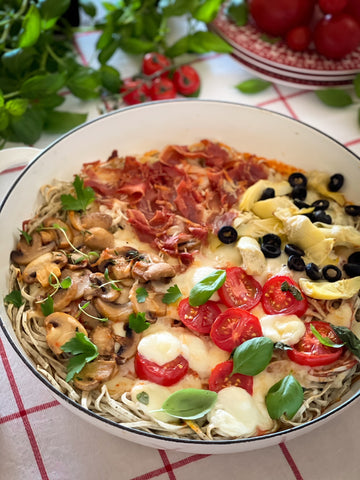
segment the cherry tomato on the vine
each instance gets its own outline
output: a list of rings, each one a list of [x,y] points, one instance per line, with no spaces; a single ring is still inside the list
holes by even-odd
[[[311,324],[323,338],[327,338],[334,343],[340,344],[342,342],[328,323],[320,321],[312,321],[312,322],[305,324],[306,330],[304,335],[297,344],[293,345],[292,349],[287,351],[288,357],[294,362],[302,365],[315,366],[327,365],[337,360],[343,353],[343,347],[336,348],[324,345],[320,341],[311,330]]]
[[[169,386],[173,385],[182,379],[188,371],[188,362],[181,354],[173,360],[162,365],[159,365],[149,360],[138,352],[135,357],[135,369],[137,376],[141,379],[146,380],[164,386]]]
[[[330,16],[327,15],[317,23],[314,32],[314,41],[316,49],[319,53],[331,59],[340,59],[355,50],[360,44],[360,26],[356,21],[356,20],[346,13],[341,13]]]
[[[149,100],[149,89],[146,83],[141,79],[125,79],[122,86],[120,90],[124,102],[129,105],[132,105],[145,102]]]
[[[318,0],[318,3],[321,10],[326,14],[333,14],[338,13],[344,10],[348,3],[348,0]]]
[[[360,4],[359,0],[348,0],[348,3],[344,11],[350,15],[360,24]]]
[[[189,329],[202,334],[210,334],[211,327],[216,318],[221,312],[219,306],[214,302],[210,300],[204,304],[199,306],[191,306],[189,303],[189,299],[185,297],[180,303],[178,309],[180,319]]]
[[[146,75],[151,75],[162,70],[166,70],[168,70],[171,65],[171,60],[162,54],[157,52],[149,52],[144,55],[142,63],[142,72]],[[164,73],[165,77],[168,73],[168,71],[165,71]]]
[[[233,360],[229,360],[216,365],[212,370],[209,379],[209,389],[218,393],[221,389],[233,386],[239,387],[245,389],[251,396],[253,392],[253,377],[251,376],[235,373],[231,376],[233,369]]]
[[[312,35],[310,28],[307,26],[297,26],[290,30],[286,35],[286,42],[289,48],[295,51],[305,51],[309,46],[311,41]]]
[[[173,75],[173,81],[175,85],[177,92],[184,96],[198,96],[200,88],[200,78],[196,70],[192,66],[188,65],[183,65],[176,69]]]
[[[176,90],[173,82],[169,78],[157,77],[152,82],[149,93],[152,100],[159,100],[172,99],[176,97]]]

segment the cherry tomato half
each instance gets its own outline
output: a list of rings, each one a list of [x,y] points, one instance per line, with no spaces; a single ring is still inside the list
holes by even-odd
[[[178,309],[180,319],[189,329],[198,333],[205,334],[209,334],[213,323],[217,317],[221,312],[219,306],[214,302],[210,300],[204,304],[199,306],[194,307],[189,304],[188,298],[184,298],[180,303]]]
[[[264,310],[267,314],[293,314],[301,317],[306,312],[308,304],[306,298],[295,281],[291,278],[287,276],[274,276],[265,283],[263,287],[261,302]],[[281,290],[286,287],[286,283],[290,288],[294,287],[296,289],[294,292]],[[296,290],[301,295],[301,299],[295,298]]]
[[[233,386],[239,387],[245,389],[251,396],[253,392],[253,378],[254,377],[237,373],[231,375],[233,368],[233,360],[229,360],[219,364],[215,366],[211,372],[209,379],[209,389],[218,393],[221,389]]]
[[[237,307],[249,310],[256,306],[259,302],[261,298],[262,287],[258,281],[253,277],[249,275],[240,267],[231,267],[226,269],[226,280],[218,292],[222,302],[229,307]]]
[[[306,330],[304,335],[297,344],[293,346],[291,350],[287,350],[287,352],[289,359],[301,365],[316,366],[327,365],[337,360],[342,355],[344,348],[334,348],[323,345],[315,335],[311,332],[311,323],[321,336],[329,338],[333,343],[341,343],[339,338],[328,323],[320,321],[313,321],[306,324]]]
[[[176,90],[173,82],[169,78],[157,77],[152,82],[149,93],[152,100],[158,100],[171,99],[176,97]]]
[[[214,343],[223,350],[231,352],[239,345],[252,338],[262,336],[262,331],[260,323],[257,317],[250,313],[239,308],[230,308],[218,315],[211,328],[210,336]]]
[[[173,76],[173,80],[176,89],[178,93],[184,96],[198,96],[200,88],[200,78],[197,72],[194,68],[189,65],[183,65],[175,70]]]
[[[360,44],[360,26],[354,18],[345,13],[341,13],[331,16],[326,16],[317,23],[314,32],[314,41],[316,49],[319,53],[331,59],[341,59],[356,49]]]
[[[142,72],[146,75],[151,75],[162,70],[167,69],[171,66],[171,62],[169,58],[162,54],[157,52],[149,52],[144,55],[142,63]],[[169,72],[164,72],[165,77]]]
[[[120,91],[123,95],[122,97],[124,102],[129,105],[132,105],[145,102],[149,100],[149,90],[147,84],[141,79],[131,80],[133,79],[125,79]]]
[[[135,372],[140,379],[145,380],[164,386],[169,386],[173,385],[182,379],[186,374],[188,370],[188,362],[181,354],[174,360],[163,365],[159,365],[147,359],[138,352],[135,357]]]

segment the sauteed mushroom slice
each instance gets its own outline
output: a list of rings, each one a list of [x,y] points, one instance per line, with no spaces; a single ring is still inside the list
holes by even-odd
[[[117,349],[116,354],[117,355],[116,360],[117,364],[121,365],[131,358],[135,356],[137,350],[137,346],[140,340],[141,336],[134,331],[129,327],[129,324],[124,324],[124,331],[125,335],[117,335],[117,329],[115,324],[112,329],[114,330]]]
[[[59,248],[65,248],[69,247],[69,242],[72,242],[73,236],[72,230],[68,224],[57,218],[53,217],[44,220],[44,226],[53,228],[56,235],[56,242]]]
[[[101,227],[93,227],[85,231],[84,242],[87,247],[92,249],[99,250],[103,250],[107,248],[111,248],[114,247],[114,237],[112,233],[108,231]]]
[[[139,287],[139,282],[135,281],[129,293],[129,298],[132,304],[133,308],[136,313],[141,312],[145,312],[147,317],[150,321],[154,318],[165,316],[167,311],[167,306],[162,300],[165,292],[156,292],[150,282],[146,287],[147,296],[143,302],[138,301],[136,292]]]
[[[74,379],[74,385],[78,388],[84,391],[90,391],[95,389],[102,383],[108,380],[116,373],[117,369],[117,365],[115,359],[107,360],[99,358],[85,365],[85,366]]]
[[[90,279],[91,271],[87,269],[79,270],[75,271],[64,269],[62,273],[62,278],[71,277],[71,286],[67,289],[61,289],[57,291],[53,297],[54,305],[54,310],[59,311],[63,310],[74,300],[78,299],[82,297],[86,297],[90,295],[93,289]]]
[[[50,349],[57,355],[64,353],[61,347],[75,336],[77,332],[82,333],[87,336],[87,332],[80,322],[72,316],[63,312],[55,312],[45,317],[46,340]]]
[[[81,216],[80,220],[82,225],[82,228],[87,230],[94,227],[100,227],[106,230],[110,230],[112,223],[112,217],[107,214],[99,212],[91,212]]]
[[[24,270],[22,275],[24,282],[31,284],[37,281],[44,287],[49,286],[49,278],[51,274],[59,278],[61,274],[61,270],[67,263],[67,259],[66,255],[61,252],[48,252],[36,258],[27,265]]]
[[[55,248],[55,242],[50,242],[43,246],[40,235],[37,231],[31,235],[32,238],[30,243],[27,242],[24,236],[21,237],[17,245],[17,249],[11,252],[10,259],[11,257],[11,261],[19,265],[26,265],[28,264],[38,257],[48,252],[49,252]]]
[[[135,263],[132,272],[133,278],[138,279],[144,282],[155,280],[166,279],[174,277],[176,274],[175,268],[169,264],[161,261],[156,263],[148,263],[145,261],[139,261]]]
[[[131,302],[123,304],[119,304],[106,302],[100,298],[94,298],[94,304],[99,313],[105,318],[107,318],[111,321],[116,322],[122,322],[127,321],[130,314],[133,313],[133,308]]]
[[[119,287],[112,281],[105,278],[104,274],[100,273],[101,272],[97,272],[90,275],[90,282],[94,287],[93,291],[94,296],[99,297],[108,302],[112,302],[116,301],[119,297],[121,292]]]
[[[115,341],[113,335],[112,329],[110,327],[101,325],[96,327],[91,334],[90,337],[92,341],[98,348],[99,355],[110,355],[114,353],[114,349]]]

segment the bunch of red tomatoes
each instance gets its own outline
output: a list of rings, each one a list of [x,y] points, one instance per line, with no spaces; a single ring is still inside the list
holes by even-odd
[[[252,20],[259,29],[269,35],[283,37],[290,48],[295,51],[304,51],[313,45],[317,52],[330,59],[341,59],[356,49],[360,44],[360,0],[248,0],[249,12]]]
[[[196,70],[190,65],[182,65],[176,68],[172,67],[171,60],[161,53],[155,52],[149,52],[144,55],[142,62],[142,74],[137,78],[124,80],[121,90],[123,100],[126,104],[131,105],[153,100],[162,100],[175,98],[179,94],[183,96],[198,96],[200,88],[200,78]]]

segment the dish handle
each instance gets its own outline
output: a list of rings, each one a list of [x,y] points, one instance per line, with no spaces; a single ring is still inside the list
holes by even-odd
[[[12,168],[19,167],[24,167],[33,160],[42,150],[37,148],[31,147],[15,147],[11,148],[0,150],[0,174]]]

